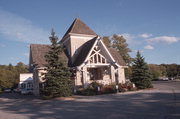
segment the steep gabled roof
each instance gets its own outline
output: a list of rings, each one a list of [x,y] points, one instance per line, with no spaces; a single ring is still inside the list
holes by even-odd
[[[92,40],[90,40],[83,45],[80,47],[82,47],[77,57],[76,58],[75,62],[71,65],[73,66],[78,66],[82,64],[86,59],[86,58],[90,52],[90,51],[92,48],[94,44],[97,39],[97,37],[93,38]],[[117,63],[118,64],[121,66],[126,66],[126,64],[123,59],[121,55],[118,53],[116,49],[112,48],[108,48],[107,50],[108,50],[112,57]]]
[[[76,58],[75,63],[74,61],[73,66],[78,66],[82,64],[85,60],[90,51],[94,44],[97,38],[98,37],[96,37],[92,39],[86,42],[86,43],[81,46],[81,49],[77,57]]]
[[[108,50],[116,62],[121,66],[126,66],[126,64],[122,57],[117,51],[116,49],[112,48],[108,48]]]
[[[62,39],[68,35],[70,33],[78,34],[93,35],[97,36],[97,34],[89,27],[82,21],[78,18],[76,18],[71,25],[65,34]]]
[[[32,60],[31,58],[31,63],[36,66],[39,67],[44,67],[47,63],[45,59],[46,52],[47,53],[50,49],[50,45],[38,44],[31,44],[30,47],[30,53]],[[64,52],[60,54],[61,57],[64,62],[67,63],[68,60]]]

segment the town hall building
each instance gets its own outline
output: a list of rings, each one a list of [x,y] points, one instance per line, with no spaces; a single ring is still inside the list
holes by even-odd
[[[86,88],[88,85],[94,81],[98,82],[105,85],[108,84],[114,84],[125,83],[125,78],[124,69],[127,68],[127,67],[122,57],[117,51],[116,49],[112,48],[107,48],[103,42],[101,37],[98,35],[82,21],[80,19],[76,18],[65,34],[62,38],[59,43],[62,44],[65,49],[61,56],[73,73],[74,74],[72,78],[74,80],[75,88],[82,87]],[[47,68],[45,66],[47,63],[44,56],[48,52],[49,48],[50,45],[36,44],[31,44],[30,47],[30,64],[29,64],[31,72],[33,73],[33,81],[34,93],[35,95],[39,95],[39,90],[42,85],[44,81],[42,78],[44,73],[46,73],[47,72],[43,69]]]

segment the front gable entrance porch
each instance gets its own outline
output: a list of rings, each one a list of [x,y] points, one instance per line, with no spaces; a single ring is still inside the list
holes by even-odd
[[[102,84],[106,85],[106,84],[119,83],[117,79],[119,78],[115,78],[115,76],[119,77],[118,72],[118,66],[115,62],[115,61],[110,54],[107,49],[104,45],[101,40],[97,39],[97,40],[91,49],[86,58],[84,62],[80,67],[82,67],[79,69],[81,69],[79,73],[80,73],[81,77],[81,82],[84,87],[86,87],[86,86],[94,81],[98,82]],[[78,72],[77,73],[78,75]],[[77,79],[78,81],[78,78]]]

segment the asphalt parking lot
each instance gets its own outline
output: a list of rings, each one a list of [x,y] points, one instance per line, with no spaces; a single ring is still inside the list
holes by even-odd
[[[180,81],[159,81],[153,82],[154,86],[154,89],[148,90],[143,90],[139,91],[122,93],[105,95],[91,96],[75,96],[71,98],[60,99],[46,100],[42,100],[37,98],[30,95],[20,95],[13,93],[4,94],[0,94],[0,119],[86,119],[144,119],[180,119]]]

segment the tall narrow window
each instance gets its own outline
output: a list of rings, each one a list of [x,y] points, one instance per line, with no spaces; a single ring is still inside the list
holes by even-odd
[[[105,59],[103,57],[102,59],[102,63],[105,63]]]
[[[97,57],[98,56],[94,55],[94,63],[97,63]]]
[[[101,58],[99,54],[98,55],[98,62],[101,63]]]

